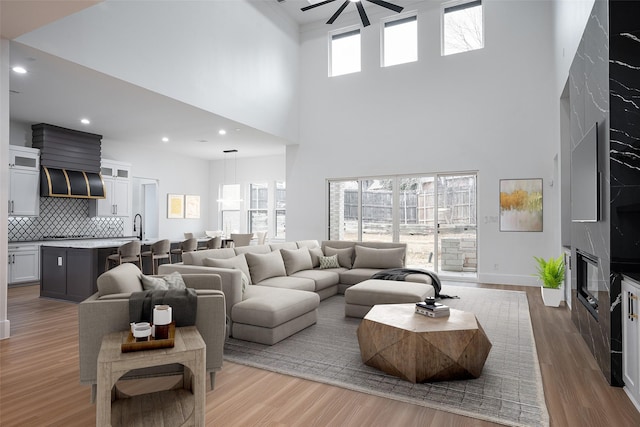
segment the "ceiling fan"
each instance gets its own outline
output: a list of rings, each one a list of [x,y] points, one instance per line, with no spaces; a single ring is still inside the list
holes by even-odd
[[[327,22],[327,24],[332,24],[350,3],[355,3],[364,27],[369,26],[370,22],[362,4],[362,0],[345,0],[343,4],[338,9]],[[398,6],[383,0],[367,0],[367,1],[399,13],[403,10],[403,7]],[[326,0],[301,8],[302,12],[308,10],[336,1],[337,0]]]

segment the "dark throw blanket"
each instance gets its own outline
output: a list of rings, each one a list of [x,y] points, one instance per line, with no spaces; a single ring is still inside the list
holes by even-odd
[[[442,298],[451,298],[448,296],[440,294],[441,288],[441,283],[439,278],[436,273],[428,270],[411,268],[394,268],[384,270],[377,273],[372,276],[371,279],[405,281],[406,277],[411,274],[424,274],[429,276],[432,280],[432,284],[435,290],[435,296]]]
[[[129,300],[129,308],[130,322],[148,322],[152,323],[153,309],[156,305],[161,305],[165,304],[172,307],[172,317],[177,327],[195,325],[197,309],[197,296],[195,290],[191,288],[186,289],[162,290],[151,290],[132,293]]]

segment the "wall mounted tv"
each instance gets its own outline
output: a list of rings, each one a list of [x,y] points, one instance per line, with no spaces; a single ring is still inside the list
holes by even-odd
[[[587,132],[582,139],[573,149],[571,155],[571,216],[573,222],[597,222],[600,218],[600,178],[598,166],[598,123],[596,122]]]

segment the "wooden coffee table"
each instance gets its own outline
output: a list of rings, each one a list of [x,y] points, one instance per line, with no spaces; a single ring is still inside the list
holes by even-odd
[[[450,309],[450,317],[434,318],[415,313],[415,304],[411,304],[393,304],[375,305],[364,318],[358,328],[357,334],[363,363],[414,383],[447,380],[477,378],[481,372],[492,345],[473,313]]]
[[[120,347],[129,331],[112,333],[104,336],[98,358],[96,426],[135,425],[176,425],[205,426],[205,418],[206,346],[195,326],[175,328],[175,344],[173,348],[163,348],[123,353]],[[120,377],[130,370],[168,364],[179,363],[185,367],[183,383],[184,389],[169,390],[112,401],[114,394],[114,386]]]

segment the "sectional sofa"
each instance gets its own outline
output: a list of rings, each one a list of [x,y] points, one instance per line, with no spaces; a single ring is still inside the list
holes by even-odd
[[[350,287],[371,278],[372,275],[383,270],[405,266],[406,244],[385,242],[324,241],[303,240],[301,241],[206,250],[184,253],[182,263],[164,264],[159,267],[159,274],[167,274],[175,271],[185,274],[215,274],[220,276],[226,301],[227,333],[234,338],[271,345],[317,322],[317,309],[321,300],[345,291]],[[431,278],[423,275],[414,275],[406,279],[431,285]]]

